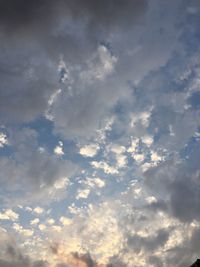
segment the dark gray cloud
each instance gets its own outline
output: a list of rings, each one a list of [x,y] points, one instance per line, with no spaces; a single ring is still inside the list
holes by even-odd
[[[0,119],[2,123],[21,121],[30,121],[45,113],[48,108],[48,100],[58,87],[60,78],[56,69],[61,55],[67,64],[78,73],[87,68],[88,63],[96,52],[100,44],[104,44],[108,51],[118,59],[112,78],[106,77],[106,82],[99,82],[83,85],[83,82],[75,77],[75,83],[70,85],[73,95],[69,97],[68,90],[69,83],[63,84],[64,90],[51,109],[56,131],[66,137],[89,136],[97,129],[104,125],[104,118],[110,115],[110,111],[123,96],[130,98],[130,92],[127,88],[128,81],[141,78],[150,71],[166,63],[177,40],[173,26],[176,20],[174,14],[177,10],[181,1],[161,7],[155,2],[148,5],[146,0],[123,1],[119,0],[115,1],[73,1],[40,1],[28,4],[24,1],[12,2],[1,1],[1,37],[0,48],[4,52],[0,58],[0,65],[4,67],[0,73],[0,78],[2,82],[0,89]],[[165,15],[158,26],[156,14],[159,18],[164,9]],[[144,19],[143,23],[137,19]],[[160,28],[164,30],[160,35]],[[154,41],[159,37],[159,42]]]
[[[88,254],[80,255],[78,253],[74,253],[73,256],[75,259],[80,260],[80,262],[81,262],[85,263],[87,267],[97,267],[97,263],[92,259],[89,253]]]
[[[32,263],[32,267],[45,267],[49,266],[47,262],[45,261],[40,260],[36,261]]]
[[[200,251],[200,229],[198,228],[194,229],[194,230],[192,234],[190,242],[191,246],[191,251],[195,253],[197,254],[195,255],[199,255]]]
[[[157,91],[150,94],[146,94],[146,87],[149,91],[149,84],[143,84],[136,89],[134,93],[130,85],[145,76],[150,70],[155,69],[165,64],[170,56],[177,39],[172,28],[175,21],[171,14],[171,10],[177,10],[177,4],[170,6],[166,6],[167,13],[165,19],[161,20],[159,25],[156,24],[155,12],[154,7],[160,15],[166,7],[159,8],[155,3],[151,3],[145,14],[142,18],[144,24],[135,23],[135,27],[131,28],[127,27],[125,31],[118,30],[116,35],[112,30],[112,37],[107,36],[105,41],[100,47],[105,47],[107,50],[107,58],[102,63],[98,54],[99,50],[87,57],[87,61],[83,64],[80,64],[75,76],[72,70],[73,84],[68,81],[65,86],[71,88],[71,96],[65,88],[52,106],[52,115],[54,118],[55,127],[56,131],[67,137],[71,136],[76,137],[91,137],[95,130],[105,125],[104,118],[113,116],[113,111],[118,103],[123,103],[127,107],[123,107],[127,113],[124,120],[126,125],[121,125],[117,128],[126,129],[127,134],[136,134],[134,130],[127,129],[130,124],[128,114],[129,111],[138,111],[143,104],[147,109],[152,105],[152,101],[151,97],[155,97],[154,101],[157,102]],[[104,79],[94,79],[96,71],[104,72],[103,66],[111,63],[113,57],[117,58],[113,65],[113,72],[107,74]],[[136,127],[138,136],[145,133],[144,127]],[[160,35],[160,26],[166,30],[165,34]],[[149,97],[149,102],[147,106],[144,100]],[[93,77],[91,77],[91,70],[93,70]],[[135,99],[139,95],[142,97]],[[159,42],[154,41],[158,38]],[[78,76],[77,74],[85,74]],[[157,46],[155,49],[155,42]]]
[[[145,208],[149,211],[155,212],[162,211],[166,211],[168,210],[168,206],[166,202],[163,200],[158,200],[156,201],[151,203],[145,206]]]
[[[43,261],[38,261],[32,262],[28,259],[30,258],[24,258],[20,260],[14,260],[12,261],[0,259],[0,267],[47,267],[48,265],[47,263]]]
[[[75,62],[79,64],[87,59],[97,48],[102,41],[105,42],[115,28],[122,28],[133,25],[136,17],[144,12],[147,5],[146,0],[122,1],[91,1],[87,0],[83,1],[75,0],[77,1],[67,0],[52,1],[41,0],[28,2],[23,0],[15,1],[2,1],[0,3],[0,48],[2,52],[0,59],[0,77],[1,81],[0,90],[0,119],[1,123],[19,122],[30,121],[44,114],[48,106],[48,101],[50,97],[59,86],[59,76],[57,72],[57,67],[61,54],[67,62]]]
[[[72,16],[77,19],[78,17],[84,18],[84,17],[88,18],[90,23],[94,25],[98,24],[108,27],[111,25],[116,25],[120,26],[124,23],[130,26],[130,22],[146,8],[147,2],[144,0],[125,1],[119,0],[115,1],[111,0],[105,1],[107,0],[98,1],[86,0],[82,1],[78,0],[72,1],[73,0],[62,1],[64,0],[52,1],[43,0],[31,1],[28,5],[27,1],[22,0],[16,1],[6,1],[2,0],[0,3],[0,21],[1,25],[7,29],[16,30],[33,29],[38,26],[42,27],[47,23],[49,27],[58,19],[58,15],[67,17]],[[33,34],[34,32],[30,33]]]
[[[0,267],[45,267],[49,266],[47,262],[46,261],[38,260],[33,260],[29,257],[23,254],[17,246],[9,243],[7,246],[6,253],[4,256],[4,258],[0,258]]]
[[[199,215],[197,211],[199,208],[199,202],[200,192],[199,185],[200,181],[198,160],[199,156],[199,145],[195,145],[195,148],[191,149],[187,159],[182,159],[174,158],[174,160],[164,162],[158,166],[151,169],[145,173],[147,186],[152,190],[157,190],[159,193],[159,197],[163,198],[163,205],[162,209],[169,212],[174,216],[179,219],[185,222],[191,221],[195,219],[199,220]],[[168,209],[165,208],[168,207]]]
[[[161,259],[159,259],[159,257],[154,256],[150,256],[148,259],[149,263],[156,267],[162,267],[163,265],[163,263]]]
[[[167,264],[170,266],[176,266],[181,267],[190,266],[193,261],[194,263],[195,258],[193,254],[188,247],[183,245],[181,246],[177,246],[172,249],[171,249],[167,251],[167,256],[165,260],[165,264]]]
[[[5,40],[1,40],[1,50],[5,52],[1,54],[0,61],[0,77],[1,81],[0,92],[0,119],[1,123],[8,123],[15,122],[13,123],[31,121],[37,117],[43,115],[48,105],[48,100],[57,87],[57,83],[58,79],[56,67],[46,56],[45,52],[39,49],[33,43],[17,41],[5,42]]]
[[[13,192],[16,190],[20,190],[22,195],[26,195],[28,200],[32,195],[33,199],[35,194],[39,194],[38,199],[40,194],[48,201],[51,199],[50,194],[47,198],[45,191],[48,187],[53,186],[54,182],[60,179],[65,177],[69,177],[74,174],[78,170],[76,165],[69,161],[58,157],[47,150],[47,149],[43,152],[39,151],[39,146],[37,138],[37,132],[28,128],[25,128],[10,134],[10,145],[12,145],[13,150],[13,154],[11,158],[2,156],[0,160],[1,172],[0,177],[0,181],[1,187],[8,191]],[[15,194],[13,194],[13,198],[15,199]],[[3,199],[9,201],[12,199],[7,199]]]
[[[128,246],[134,250],[134,252],[140,253],[142,251],[140,250],[145,250],[147,252],[154,251],[160,247],[164,246],[167,241],[169,237],[169,233],[168,231],[164,229],[160,229],[156,234],[155,236],[149,236],[146,238],[142,237],[138,235],[129,236],[128,239]]]

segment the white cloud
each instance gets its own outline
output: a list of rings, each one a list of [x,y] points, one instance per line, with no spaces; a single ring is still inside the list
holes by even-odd
[[[46,225],[42,224],[39,224],[38,227],[40,230],[41,231],[47,230],[46,229]]]
[[[119,253],[121,248],[122,248],[123,238],[122,232],[120,231],[119,224],[117,218],[116,211],[113,207],[109,207],[105,202],[101,205],[90,205],[86,215],[84,211],[80,212],[73,220],[72,224],[62,230],[60,234],[63,238],[63,250],[61,247],[61,255],[64,251],[64,255],[69,254],[74,251],[81,251],[82,245],[84,243],[84,250],[90,251],[92,257],[97,256],[100,261],[106,265],[108,262],[110,257]],[[67,239],[69,246],[64,246]]]
[[[108,151],[110,151],[115,154],[116,159],[117,163],[117,168],[121,168],[125,167],[127,162],[127,158],[124,154],[126,151],[126,147],[121,145],[115,144],[113,144],[107,147]]]
[[[127,163],[127,159],[126,155],[121,154],[117,154],[116,158],[117,162],[117,166],[120,168],[121,168],[125,167]]]
[[[94,157],[97,153],[100,148],[98,144],[88,144],[90,145],[86,145],[82,147],[81,147],[79,152],[82,156],[89,157]]]
[[[135,193],[137,197],[140,196],[141,196],[142,192],[142,188],[140,187],[135,187],[137,188],[133,188],[133,192]]]
[[[153,141],[153,137],[148,135],[146,135],[141,138],[143,143],[147,145],[149,147],[152,145]]]
[[[2,132],[0,132],[0,148],[6,146],[4,145],[8,145],[8,140],[6,134]]]
[[[53,231],[57,232],[61,232],[62,228],[61,227],[57,225],[53,225],[51,228]]]
[[[69,183],[69,179],[66,177],[64,177],[60,179],[55,182],[54,185],[55,189],[63,189],[67,187]]]
[[[81,208],[75,206],[75,203],[72,203],[68,208],[69,212],[72,214],[76,214],[76,215],[80,214],[81,210]]]
[[[18,220],[19,216],[20,215],[16,213],[10,209],[5,210],[3,213],[0,213],[0,220],[9,220],[14,221]]]
[[[59,140],[59,145],[54,148],[54,153],[59,156],[65,155],[64,154],[63,147],[63,143],[60,141]]]
[[[112,73],[114,69],[115,64],[117,63],[117,59],[115,56],[111,55],[110,51],[104,46],[102,45],[100,45],[97,51],[87,63],[88,65],[88,69],[83,71],[81,74],[81,77],[83,80],[92,81],[95,79],[98,80],[103,80],[107,77],[106,76]]]
[[[151,159],[153,162],[157,162],[162,161],[163,157],[158,154],[157,152],[153,151],[151,151]]]
[[[37,207],[33,209],[33,212],[37,214],[42,214],[44,211],[44,209],[40,207]]]
[[[35,225],[39,223],[40,222],[39,218],[36,218],[30,221],[30,223],[31,225]]]
[[[43,147],[39,147],[38,149],[39,153],[42,153],[40,154],[45,153],[45,148]]]
[[[97,187],[101,188],[105,186],[105,181],[99,178],[87,178],[85,182],[86,186],[87,184],[88,186],[94,188],[92,187]]]
[[[20,225],[16,223],[13,224],[13,229],[20,234],[24,235],[25,237],[29,237],[33,235],[34,233],[35,232],[31,229],[26,229],[24,228]]]
[[[117,144],[113,144],[109,147],[112,152],[117,154],[121,154],[125,152],[126,150],[127,149],[123,146]]]
[[[145,201],[146,200],[148,204],[156,203],[157,201],[156,197],[154,196],[150,196],[146,197]]]
[[[69,70],[67,67],[65,62],[64,61],[62,57],[61,59],[58,66],[58,71],[61,75],[60,80],[61,83],[67,82],[65,81],[69,80],[70,75]]]
[[[85,199],[88,198],[89,194],[90,194],[90,190],[88,189],[79,189],[77,193],[76,199],[81,199],[81,198]]]
[[[96,161],[92,161],[91,164],[94,168],[100,169],[104,169],[102,170],[107,174],[118,174],[118,171],[115,167],[108,165],[109,164],[103,161],[98,161],[100,162]]]
[[[61,93],[61,89],[57,89],[56,91],[51,94],[53,95],[50,95],[50,97],[48,101],[48,107],[46,111],[45,110],[45,115],[47,119],[52,120],[55,118],[51,115],[53,114],[50,114],[51,107],[57,98],[60,93]]]
[[[48,218],[46,222],[50,225],[53,225],[55,222],[56,221],[52,218],[49,219]]]
[[[138,154],[133,154],[133,158],[136,162],[140,163],[144,161],[145,157],[145,155],[141,153],[136,153]]]
[[[32,212],[33,209],[30,207],[25,207],[25,210],[29,212]]]
[[[127,152],[131,153],[135,153],[137,151],[139,144],[139,138],[135,138],[131,140],[131,146],[128,148]]]
[[[71,225],[72,221],[72,220],[66,217],[62,216],[59,221],[65,226],[67,225]]]
[[[143,111],[145,112],[141,112],[136,114],[132,114],[131,121],[131,127],[133,127],[134,128],[136,124],[137,123],[141,123],[144,127],[148,127],[150,118],[151,116],[151,111]]]
[[[145,162],[142,166],[141,164],[142,171],[145,172],[146,171],[153,166],[154,166],[154,164],[149,162]]]
[[[151,154],[150,155],[151,162],[145,162],[145,163],[141,165],[142,171],[145,172],[149,169],[154,166],[157,166],[160,162],[164,160],[164,157],[160,155],[155,151],[150,151]]]

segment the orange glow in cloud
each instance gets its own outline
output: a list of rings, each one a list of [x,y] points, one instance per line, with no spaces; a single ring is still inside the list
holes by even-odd
[[[98,263],[94,260],[91,257],[89,253],[83,254],[79,254],[78,252],[74,252],[70,253],[67,252],[57,244],[55,244],[51,246],[51,250],[54,255],[54,258],[57,262],[62,263],[63,263],[70,266],[71,267],[105,267],[108,265],[106,264]]]

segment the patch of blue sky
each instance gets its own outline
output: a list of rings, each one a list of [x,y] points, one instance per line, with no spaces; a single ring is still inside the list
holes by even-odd
[[[53,122],[49,120],[44,117],[40,117],[33,121],[22,125],[22,127],[25,127],[33,129],[38,133],[38,142],[40,146],[44,145],[53,150],[53,149],[57,144],[60,139],[60,138],[53,133]]]
[[[34,121],[23,125],[23,127],[27,127],[33,129],[38,133],[38,137],[37,140],[40,148],[41,147],[47,148],[47,150],[53,154],[55,148],[59,143],[60,140],[63,144],[64,153],[63,158],[64,159],[68,159],[74,161],[79,161],[80,159],[79,155],[77,155],[76,150],[76,144],[71,138],[71,140],[64,138],[58,134],[57,134],[53,131],[54,127],[53,122],[49,120],[44,117],[40,117]]]
[[[180,150],[179,154],[182,159],[188,159],[195,149],[200,146],[200,139],[198,135],[196,136],[191,137],[185,146]]]
[[[12,156],[13,150],[12,146],[8,145],[4,145],[6,146],[0,147],[0,157],[9,157],[11,154]]]

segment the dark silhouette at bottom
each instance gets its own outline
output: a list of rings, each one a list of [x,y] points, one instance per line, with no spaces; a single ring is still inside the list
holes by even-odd
[[[198,259],[189,267],[200,267],[200,259]]]

